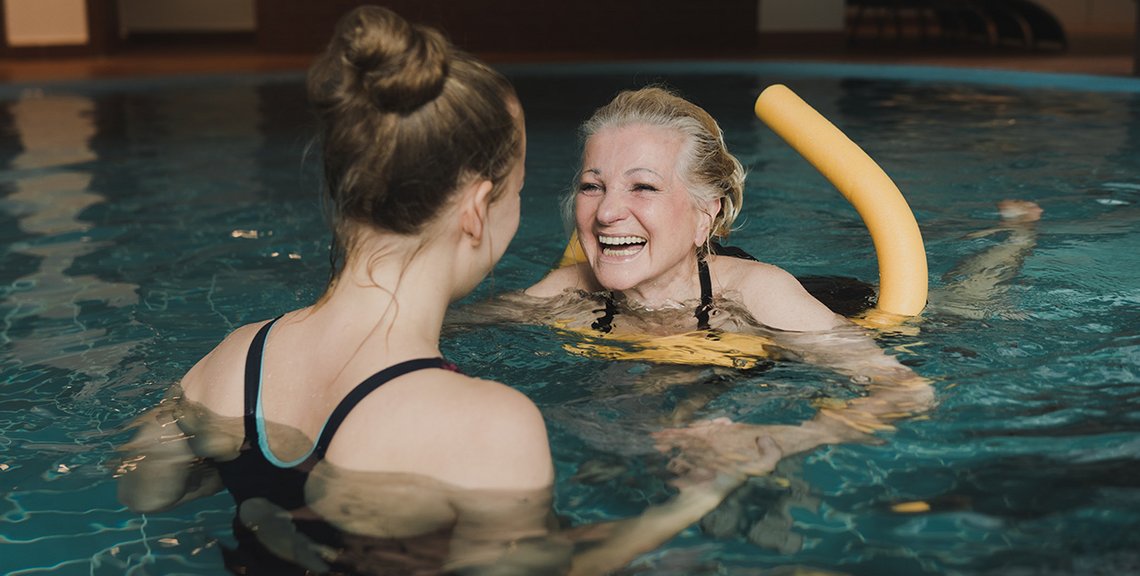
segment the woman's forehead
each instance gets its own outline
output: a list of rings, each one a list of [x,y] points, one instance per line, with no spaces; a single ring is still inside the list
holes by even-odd
[[[650,170],[662,175],[667,172],[671,173],[682,147],[683,136],[675,130],[661,127],[641,124],[607,127],[587,139],[584,154],[583,171],[601,174],[625,173],[637,170]]]

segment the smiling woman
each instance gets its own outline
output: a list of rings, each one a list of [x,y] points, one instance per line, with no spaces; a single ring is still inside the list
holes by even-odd
[[[647,305],[659,305],[690,288],[685,281],[695,267],[694,245],[700,246],[709,233],[711,214],[719,210],[719,199],[711,202],[694,203],[685,191],[683,177],[675,163],[685,144],[682,135],[666,128],[644,125],[629,125],[610,129],[587,143],[576,205],[577,229],[590,232],[580,237],[598,283],[610,289],[621,290]]]
[[[863,331],[813,297],[791,273],[716,242],[728,237],[741,206],[745,175],[741,164],[727,149],[719,125],[705,110],[664,88],[648,87],[620,93],[583,124],[584,147],[577,189],[572,197],[576,236],[583,260],[556,269],[519,296],[507,297],[541,311],[542,321],[590,336],[605,336],[606,343],[592,341],[576,349],[615,359],[651,359],[667,363],[727,365],[740,369],[756,366],[756,357],[791,358],[829,368],[866,387],[866,396],[835,406],[822,407],[813,418],[796,426],[757,426],[720,421],[656,433],[659,441],[680,449],[702,466],[743,467],[738,450],[761,435],[771,436],[785,456],[824,444],[865,438],[865,434],[888,428],[893,420],[930,409],[934,400],[929,382],[880,349]],[[611,345],[622,341],[650,351],[649,357],[629,353]],[[738,358],[744,350],[755,358]]]
[[[685,302],[697,302],[691,328],[708,328],[714,294],[733,293],[752,318],[771,328],[795,331],[824,330],[840,326],[843,321],[807,292],[794,277],[776,266],[758,262],[742,253],[729,257],[713,240],[728,237],[742,201],[744,171],[739,161],[727,151],[718,123],[704,110],[665,89],[653,87],[621,93],[582,126],[585,143],[577,193],[573,200],[577,234],[586,262],[556,270],[526,291],[527,296],[552,297],[571,289],[611,292],[634,306],[651,309],[687,307]],[[605,321],[593,327],[609,333],[613,326]],[[607,298],[607,317],[613,316],[612,302]]]

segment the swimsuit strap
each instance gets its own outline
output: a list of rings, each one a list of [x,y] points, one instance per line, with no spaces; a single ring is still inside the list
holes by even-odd
[[[709,313],[712,308],[712,292],[710,272],[706,260],[702,257],[698,257],[698,272],[701,292],[700,303],[695,312],[695,316],[698,322],[698,330],[709,330]]]
[[[712,308],[713,300],[711,278],[707,262],[703,257],[698,257],[698,272],[700,287],[700,303],[695,311],[695,316],[698,322],[698,330],[710,330],[709,313]],[[604,296],[604,309],[594,311],[603,312],[603,316],[592,323],[590,327],[603,333],[609,333],[612,329],[612,322],[617,313],[617,309],[612,297],[612,293],[608,292]],[[745,253],[737,250],[747,258],[752,258]]]
[[[370,393],[389,381],[409,373],[424,369],[443,369],[457,372],[455,365],[439,357],[407,360],[388,367],[374,374],[356,387],[346,395],[331,414],[322,431],[314,448],[315,457],[323,458],[328,447],[338,429],[353,408]]]
[[[326,422],[316,443],[310,453],[293,462],[280,462],[262,442],[259,432],[258,410],[265,343],[271,328],[282,316],[278,316],[260,328],[251,343],[247,356],[245,369],[243,422],[246,441],[252,446],[260,446],[263,457],[281,467],[291,467],[311,457],[315,453],[316,458],[322,458],[336,431],[353,408],[368,394],[388,381],[416,370],[434,368],[458,371],[455,365],[441,358],[423,358],[404,361],[377,372],[352,390],[338,405]]]
[[[711,242],[711,252],[716,255],[721,256],[727,256],[750,261],[757,261],[759,260],[742,249],[734,246],[724,246],[716,242]]]
[[[283,316],[279,316],[265,324],[259,329],[250,345],[245,365],[243,418],[245,435],[246,439],[255,442],[257,438],[256,416],[255,415],[258,397],[260,392],[261,370],[266,339],[271,327]]]
[[[617,313],[616,305],[613,300],[612,296],[612,292],[607,292],[604,296],[604,309],[594,311],[597,312],[601,311],[605,314],[600,318],[594,321],[591,325],[592,328],[603,333],[609,333],[612,329],[612,322]]]

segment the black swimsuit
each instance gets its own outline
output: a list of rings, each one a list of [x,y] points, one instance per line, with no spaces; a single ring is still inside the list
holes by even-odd
[[[377,372],[349,392],[330,415],[317,440],[307,454],[291,462],[283,462],[270,451],[265,435],[265,423],[261,408],[262,361],[267,335],[280,316],[264,325],[252,340],[246,360],[244,390],[244,440],[238,457],[231,460],[214,462],[226,487],[239,507],[248,500],[261,497],[288,513],[306,509],[305,484],[315,465],[322,460],[337,430],[354,407],[369,394],[392,379],[421,369],[440,369],[458,371],[454,365],[442,358],[421,358],[401,362]],[[239,544],[240,561],[231,554],[227,563],[235,562],[244,565],[243,570],[249,570],[251,564],[257,564],[268,573],[283,569],[258,543],[256,537],[239,519],[235,519],[234,528]],[[337,529],[310,513],[298,515],[307,518],[293,520],[298,529],[316,543],[338,548],[343,536]]]
[[[695,310],[694,315],[697,320],[699,330],[710,330],[709,315],[713,305],[713,300],[711,278],[706,260],[698,256],[698,274],[700,286],[700,302]],[[607,334],[613,329],[612,322],[617,313],[617,307],[612,296],[612,292],[607,292],[604,296],[604,308],[596,311],[604,313],[602,317],[592,323],[591,328]],[[740,248],[721,246],[715,242],[711,244],[713,254],[755,261],[757,260]]]

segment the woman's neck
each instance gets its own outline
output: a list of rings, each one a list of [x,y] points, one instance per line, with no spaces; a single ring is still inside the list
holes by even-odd
[[[699,301],[701,294],[696,253],[680,262],[667,273],[628,289],[620,292],[631,304],[648,309],[681,308],[694,301]]]
[[[447,277],[447,270],[442,266],[444,258],[434,257],[431,245],[408,245],[407,239],[398,239],[386,245],[363,243],[349,258],[333,286],[314,310],[315,314],[326,316],[349,330],[362,333],[362,338],[377,339],[391,357],[438,355],[439,339],[444,316],[450,300],[450,290],[446,283],[439,280]]]

